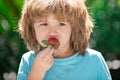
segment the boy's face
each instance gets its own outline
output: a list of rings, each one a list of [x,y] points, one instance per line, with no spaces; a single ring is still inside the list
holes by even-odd
[[[42,40],[47,40],[52,37],[54,37],[58,39],[60,43],[60,47],[59,45],[58,50],[65,50],[66,48],[66,50],[70,48],[70,41],[71,31],[71,27],[69,23],[64,21],[65,20],[61,21],[60,21],[55,18],[53,14],[49,14],[46,19],[40,19],[39,21],[39,19],[34,22],[34,28],[37,40],[41,46],[45,47],[45,46],[42,42]]]

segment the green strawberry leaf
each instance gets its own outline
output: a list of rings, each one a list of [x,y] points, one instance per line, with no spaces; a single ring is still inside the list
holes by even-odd
[[[56,43],[51,46],[53,47],[60,45],[59,44],[59,42],[56,42]]]
[[[47,40],[43,40],[42,42],[46,45],[50,45],[50,42]]]

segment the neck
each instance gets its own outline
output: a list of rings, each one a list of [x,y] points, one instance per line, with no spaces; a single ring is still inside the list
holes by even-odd
[[[72,56],[74,54],[73,51],[74,50],[68,49],[67,50],[63,51],[65,50],[56,50],[54,54],[54,58],[66,58]]]

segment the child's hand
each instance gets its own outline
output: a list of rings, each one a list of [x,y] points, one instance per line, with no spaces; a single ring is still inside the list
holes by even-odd
[[[52,54],[54,53],[54,49],[50,46],[47,47],[47,48],[39,52],[35,58],[33,66],[30,73],[28,77],[28,80],[42,80],[44,77],[47,70],[53,65],[54,61],[53,55]]]
[[[43,50],[38,53],[35,59],[35,62],[37,65],[38,66],[46,71],[51,67],[54,61],[53,55],[52,55],[54,52],[54,47],[53,49],[51,45],[50,45],[45,49]]]

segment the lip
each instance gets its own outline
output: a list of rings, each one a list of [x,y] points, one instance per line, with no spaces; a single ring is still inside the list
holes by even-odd
[[[59,39],[55,36],[50,36],[52,37],[48,37],[47,41],[48,40],[51,38],[54,38],[58,40],[59,43]]]
[[[50,37],[48,39],[52,38],[59,39],[55,37]]]
[[[50,37],[46,40],[53,39],[57,39],[59,43],[59,39],[56,37]]]
[[[54,38],[59,39],[55,36],[50,36],[50,38],[49,36],[47,40],[51,38]]]

